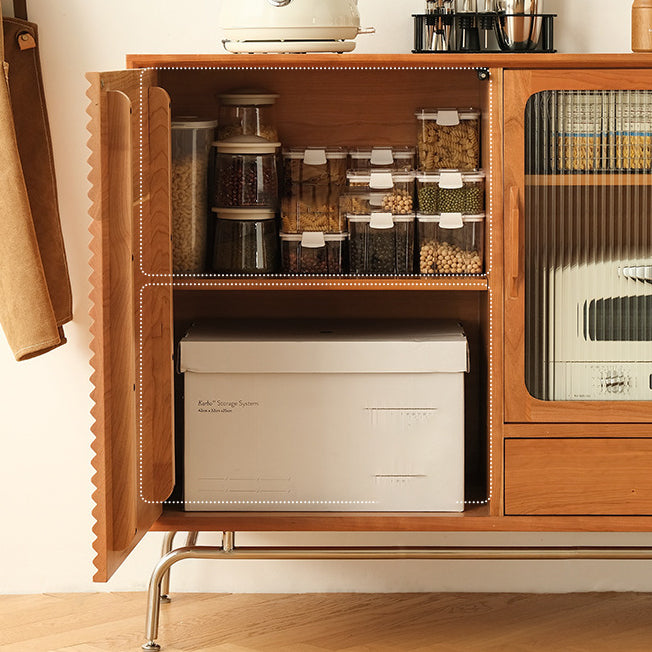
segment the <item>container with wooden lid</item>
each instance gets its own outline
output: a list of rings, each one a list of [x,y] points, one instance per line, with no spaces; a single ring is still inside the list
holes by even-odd
[[[632,51],[637,52],[648,52],[652,51],[652,0],[634,0],[632,8]]]

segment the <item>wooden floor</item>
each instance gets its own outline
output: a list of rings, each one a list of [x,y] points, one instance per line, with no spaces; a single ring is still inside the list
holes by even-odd
[[[165,652],[195,651],[246,652],[402,652],[406,651],[469,652],[650,652],[652,648],[652,594],[602,594],[558,595],[472,594],[380,594],[240,595],[177,594],[162,610],[159,642]],[[4,652],[61,652],[138,651],[143,641],[145,595],[140,593],[66,594],[19,596],[0,596],[0,649]]]

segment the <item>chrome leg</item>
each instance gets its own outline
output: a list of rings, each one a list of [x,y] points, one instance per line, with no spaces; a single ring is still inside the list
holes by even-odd
[[[164,603],[168,603],[172,600],[169,596],[169,591],[170,579],[169,572],[167,572],[162,579],[161,588],[161,601]],[[163,557],[171,551],[173,546],[173,542],[177,531],[166,532],[164,537],[161,556]],[[152,650],[157,648],[148,648]]]
[[[186,547],[192,547],[196,545],[198,536],[198,532],[189,532],[187,536],[186,545]]]

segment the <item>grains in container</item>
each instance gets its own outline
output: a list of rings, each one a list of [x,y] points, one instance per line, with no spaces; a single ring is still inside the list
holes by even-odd
[[[345,270],[348,233],[331,234],[319,232],[305,232],[300,234],[280,233],[282,266],[284,272],[290,274],[300,274],[323,275],[342,274]]]
[[[439,274],[448,275],[473,275],[482,274],[483,268],[485,214],[463,216],[457,212],[439,215],[417,215],[419,248],[419,272],[425,275]]]
[[[192,117],[173,120],[171,126],[172,161],[171,165],[172,259],[174,273],[203,273],[206,267],[208,206],[208,166],[211,145],[217,125],[217,121],[207,121]]]
[[[239,89],[220,95],[218,139],[223,140],[236,136],[259,136],[271,142],[278,142],[278,137],[275,118],[275,102],[279,95],[262,90],[250,89]]]
[[[419,212],[423,214],[432,214],[454,212],[466,214],[478,214],[483,212],[485,208],[485,174],[481,171],[467,173],[456,170],[442,170],[435,172],[421,172],[417,174],[417,192]]]

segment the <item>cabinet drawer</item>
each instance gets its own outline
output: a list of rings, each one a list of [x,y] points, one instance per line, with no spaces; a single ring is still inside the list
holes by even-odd
[[[562,439],[505,439],[505,515],[652,515],[652,439]]]

